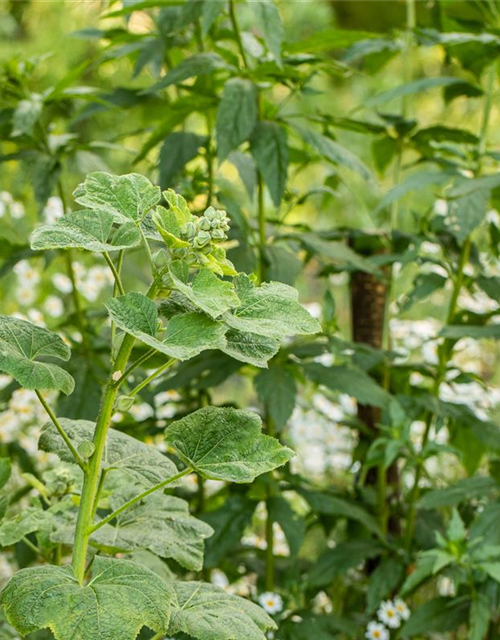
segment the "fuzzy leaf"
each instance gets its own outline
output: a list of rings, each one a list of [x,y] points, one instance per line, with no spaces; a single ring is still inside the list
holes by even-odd
[[[41,629],[50,629],[57,640],[135,640],[142,627],[146,626],[157,632],[167,632],[170,617],[172,592],[171,587],[149,569],[124,560],[96,557],[94,561],[92,579],[87,586],[80,586],[73,576],[71,568],[48,565],[23,569],[14,576],[3,591],[1,600],[8,620],[23,636]]]
[[[104,469],[119,469],[128,474],[135,481],[147,487],[153,486],[177,473],[177,469],[172,461],[155,448],[137,440],[127,434],[111,429],[108,434],[106,455],[103,464]],[[74,462],[70,452],[52,423],[47,423],[43,428],[39,442],[39,448],[44,451],[55,453],[63,462]],[[72,420],[61,418],[60,421],[73,444],[77,449],[80,442],[92,440],[96,423],[84,420]]]
[[[255,13],[259,28],[262,32],[265,41],[269,50],[279,63],[281,59],[281,49],[284,36],[284,29],[278,9],[273,0],[263,0],[250,3],[252,8]]]
[[[34,532],[38,531],[41,526],[47,521],[48,516],[48,512],[36,507],[29,507],[24,509],[14,517],[10,519],[5,519],[0,526],[0,546],[4,547],[14,545],[27,535]]]
[[[187,297],[195,306],[203,311],[213,318],[217,318],[230,309],[239,306],[240,300],[235,292],[231,283],[223,280],[218,277],[208,269],[200,269],[196,274],[191,285],[184,281],[182,271],[182,263],[174,263],[170,271],[170,275],[177,289]]]
[[[158,203],[161,197],[161,191],[159,187],[153,186],[148,179],[138,174],[131,174],[120,176],[116,176],[103,172],[93,172],[88,175],[83,183],[78,186],[74,193],[75,200],[80,204],[91,209],[105,210],[111,214],[116,222],[140,221],[150,209]]]
[[[251,81],[239,78],[232,78],[226,82],[217,114],[216,126],[217,132],[218,155],[220,161],[224,160],[230,152],[240,144],[248,139],[252,132],[257,121],[257,92],[256,87]]]
[[[229,408],[205,407],[169,425],[165,433],[167,441],[172,444],[182,461],[206,478],[231,481],[241,483],[251,482],[259,475],[284,464],[294,456],[293,450],[283,446],[275,439],[261,433],[262,424],[259,416],[255,413]]]
[[[226,334],[226,346],[220,349],[225,353],[235,359],[244,362],[263,368],[267,368],[267,362],[279,351],[280,343],[276,338],[271,338],[254,333],[240,331],[236,329],[230,329]]]
[[[230,326],[241,331],[259,334],[263,336],[280,339],[286,336],[300,334],[304,335],[317,333],[322,329],[320,325],[298,301],[298,294],[295,289],[285,284],[274,282],[263,284],[259,287],[255,287],[249,278],[243,274],[235,278],[235,290],[242,304],[232,312],[224,314],[224,321]]]
[[[197,582],[173,582],[172,616],[169,633],[174,635],[181,632],[185,633],[199,640],[265,640],[265,631],[269,629],[277,629],[274,621],[258,606],[244,599],[226,592],[222,589],[213,585]]]
[[[181,360],[187,360],[207,349],[219,348],[225,344],[224,340],[225,326],[197,313],[190,313],[174,316],[168,323],[166,332],[162,340],[155,338],[158,318],[158,312],[153,301],[140,293],[132,292],[123,296],[110,299],[106,303],[110,316],[119,328],[159,351],[171,357]]]
[[[289,156],[286,132],[282,126],[274,122],[260,122],[256,127],[253,134],[251,142],[251,152],[268,188],[275,206],[279,207],[286,183],[289,160]]]
[[[123,224],[111,236],[113,225],[113,215],[107,211],[91,210],[84,210],[70,213],[59,219],[53,224],[42,225],[35,230],[31,238],[31,249],[36,250],[75,248],[98,252],[121,250],[138,245],[141,239],[139,231],[132,221]]]
[[[0,315],[0,370],[14,377],[21,386],[27,389],[56,389],[68,394],[72,392],[74,387],[74,379],[64,370],[55,364],[42,362],[34,359],[43,356],[56,358],[66,361],[70,358],[71,352],[60,336],[46,329],[33,324],[27,321],[8,316]]]
[[[190,515],[187,503],[178,497],[161,494],[153,494],[138,505],[128,510],[119,516],[114,526],[108,524],[97,530],[92,536],[92,542],[110,552],[131,551],[139,549],[148,549],[160,557],[173,559],[187,569],[199,571],[203,566],[204,540],[213,534],[213,529],[206,523]],[[138,493],[135,492],[124,500],[111,502],[112,509],[116,509],[127,499]]]

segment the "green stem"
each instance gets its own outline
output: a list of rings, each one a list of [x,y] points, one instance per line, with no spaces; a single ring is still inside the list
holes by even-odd
[[[229,13],[234,35],[237,43],[238,49],[242,58],[243,64],[245,68],[248,68],[248,62],[246,57],[246,53],[244,49],[241,37],[241,33],[239,27],[236,16],[235,8],[235,4],[234,0],[229,0]]]
[[[165,638],[165,634],[162,632],[160,632],[156,634],[149,640],[162,640]]]
[[[30,549],[38,555],[43,557],[43,554],[41,550],[33,543],[26,537],[23,537],[22,540]]]
[[[90,528],[90,535],[113,520],[122,513],[130,508],[151,494],[161,489],[194,471],[189,467],[181,472],[157,484],[126,502],[117,509],[101,520]]]
[[[127,379],[131,374],[135,370],[156,353],[158,353],[156,349],[152,348],[140,357],[131,365],[128,368],[120,377],[117,382],[117,386],[121,386]]]
[[[85,472],[86,470],[86,464],[73,445],[63,427],[48,404],[45,399],[39,391],[35,389],[35,392],[40,402],[54,425],[70,451],[79,467]]]
[[[94,518],[97,511],[102,492],[104,485],[108,469],[105,468],[101,470],[99,482],[95,498],[92,513],[92,518]]]
[[[108,252],[103,252],[103,255],[113,275],[115,282],[116,287],[120,295],[125,295],[125,291],[121,282],[120,275],[111,258]]]
[[[114,356],[115,350],[114,350],[116,331],[116,326],[113,320],[111,322],[111,360],[114,361]],[[123,264],[124,256],[124,250],[120,250],[118,254],[118,259],[116,269],[121,281],[121,272]],[[118,289],[117,280],[115,279],[113,290],[113,297],[117,297]]]
[[[153,277],[154,279],[156,276],[156,269],[148,241],[144,234],[144,233],[141,227],[139,226],[138,228],[140,232],[142,243],[146,251],[147,256],[149,261]]]
[[[84,481],[76,527],[72,565],[75,577],[82,585],[84,579],[89,536],[88,530],[93,517],[93,512],[100,479],[101,463],[106,443],[107,435],[118,390],[117,383],[110,378],[106,386],[95,429],[93,442],[95,449],[90,461]],[[115,370],[125,370],[135,339],[134,337],[127,334],[124,338],[114,364]]]
[[[129,393],[129,397],[134,397],[138,393],[145,387],[153,380],[160,375],[166,370],[172,366],[177,360],[174,358],[173,357],[156,370],[149,376],[143,381],[139,384]]]
[[[266,499],[267,510],[265,527],[266,545],[265,585],[267,591],[274,591],[275,585],[275,565],[274,542],[274,521],[270,512],[270,500],[273,496],[272,479],[274,474],[270,471],[269,478],[270,482],[267,489],[267,501]],[[271,437],[275,437],[274,421],[270,418],[268,410],[266,411],[266,433]]]

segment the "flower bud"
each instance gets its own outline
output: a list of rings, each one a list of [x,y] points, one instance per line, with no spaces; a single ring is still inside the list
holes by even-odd
[[[199,221],[199,229],[203,230],[204,231],[209,231],[211,227],[211,224],[209,219],[205,217],[201,217]]]

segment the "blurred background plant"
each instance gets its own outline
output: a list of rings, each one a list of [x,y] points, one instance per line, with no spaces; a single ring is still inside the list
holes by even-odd
[[[264,418],[267,431],[293,447],[298,455],[289,467],[242,486],[186,478],[179,492],[216,532],[207,542],[205,577],[233,592],[258,601],[279,623],[276,640],[354,638],[500,639],[500,449],[498,365],[500,270],[498,61],[500,54],[500,4],[493,0],[240,2],[236,0],[36,2],[0,2],[0,244],[1,310],[57,330],[73,347],[70,369],[83,393],[58,400],[58,416],[95,418],[105,373],[102,357],[111,336],[100,303],[113,283],[106,265],[87,264],[84,253],[32,252],[27,239],[37,220],[52,222],[69,210],[72,191],[89,171],[142,172],[165,188],[176,188],[199,213],[210,205],[227,211],[231,221],[229,257],[238,270],[296,286],[323,328],[322,335],[285,344],[267,369],[257,369],[217,352],[206,352],[174,370],[114,418],[116,427],[163,447],[162,430],[169,421],[207,404],[254,406]],[[72,492],[71,471],[51,472],[54,461],[36,447],[43,419],[33,395],[3,375],[0,380],[1,482],[5,484],[0,502],[1,581],[16,569],[43,560],[43,530],[31,527],[13,544],[9,527],[31,501],[62,499]],[[139,262],[122,273],[125,281],[144,281],[149,267]],[[0,638],[16,638],[6,623],[0,622]],[[172,561],[165,570],[187,573]]]

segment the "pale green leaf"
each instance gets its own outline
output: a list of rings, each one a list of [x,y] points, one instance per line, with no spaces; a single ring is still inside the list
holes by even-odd
[[[261,608],[245,599],[228,593],[222,589],[213,585],[199,582],[173,582],[172,616],[169,633],[173,635],[182,632],[200,640],[265,640],[265,631],[269,629],[276,629],[276,624]]]
[[[107,301],[106,306],[112,319],[118,327],[127,333],[134,336],[146,344],[171,357],[181,360],[187,360],[207,349],[213,349],[225,346],[224,335],[226,328],[223,324],[214,321],[202,314],[190,313],[174,316],[168,323],[167,328],[162,340],[156,338],[158,319],[158,312],[153,301],[140,293],[133,292]]]
[[[255,13],[257,24],[263,36],[269,50],[277,61],[281,62],[281,49],[284,36],[284,29],[278,9],[273,0],[252,1],[250,5]]]
[[[223,318],[228,325],[240,331],[254,333],[273,338],[280,339],[284,337],[298,334],[305,335],[317,333],[321,330],[321,326],[298,301],[298,294],[295,289],[282,283],[272,282],[263,284],[259,287],[255,287],[251,280],[246,275],[239,275],[235,280],[235,290],[242,304],[230,313],[226,313]]]
[[[187,502],[179,498],[162,494],[153,494],[139,504],[119,515],[114,525],[106,524],[92,535],[93,544],[113,553],[121,551],[133,551],[139,549],[147,549],[163,558],[173,559],[187,569],[199,571],[203,565],[204,540],[213,534],[213,529],[206,523],[190,515]],[[127,499],[137,494],[130,492],[126,499],[111,501],[111,508],[116,510]]]
[[[140,174],[129,174],[121,176],[116,176],[103,172],[95,172],[89,174],[83,183],[78,186],[74,193],[75,200],[80,204],[91,209],[105,210],[112,214],[115,221],[120,223],[132,220],[137,221],[142,220],[148,211],[160,201],[161,191],[159,187],[153,186],[149,180]]]
[[[21,386],[27,389],[55,389],[67,394],[72,393],[74,386],[74,380],[67,372],[57,365],[36,360],[40,357],[56,358],[67,361],[70,357],[70,350],[61,337],[54,333],[27,321],[8,316],[0,315],[0,370],[14,377]]]
[[[128,561],[101,557],[96,557],[93,564],[92,579],[87,585],[81,587],[73,575],[71,568],[48,565],[23,569],[10,580],[3,592],[1,600],[8,620],[23,636],[41,629],[50,629],[57,640],[135,640],[142,627],[146,626],[156,632],[166,632],[170,621],[172,590],[161,578],[148,569]]]
[[[483,221],[486,217],[490,196],[490,189],[477,189],[471,191],[456,199],[449,201],[448,214],[446,222],[449,230],[455,236],[459,243],[463,243],[467,238]]]
[[[18,514],[11,518],[3,520],[0,526],[0,546],[4,547],[13,545],[20,541],[27,535],[35,532],[48,521],[49,516],[48,512],[36,507],[29,507],[24,509]]]
[[[239,78],[230,78],[225,85],[217,113],[216,126],[218,150],[218,156],[220,161],[224,160],[230,152],[240,144],[248,139],[252,132],[257,121],[257,88],[251,81]]]
[[[279,206],[282,198],[286,183],[289,160],[289,156],[287,138],[285,130],[282,126],[274,122],[263,121],[258,123],[251,138],[251,151],[258,168],[261,173],[265,183],[268,188],[275,206]]]
[[[107,438],[106,453],[101,467],[108,470],[119,469],[126,473],[135,481],[147,487],[153,486],[177,474],[177,469],[172,461],[155,448],[117,430],[110,429]],[[74,462],[70,452],[52,423],[47,423],[43,428],[39,442],[39,448],[44,451],[54,453],[64,462]],[[93,439],[96,423],[85,420],[73,420],[63,418],[59,420],[76,449],[84,441],[89,441]]]
[[[166,439],[175,449],[182,461],[206,478],[244,483],[253,481],[255,477],[284,464],[295,455],[289,448],[281,446],[279,441],[261,433],[262,424],[259,416],[255,413],[229,408],[205,407],[169,425],[165,433]]]
[[[132,221],[124,223],[112,233],[114,219],[112,214],[106,211],[94,210],[83,210],[67,214],[52,224],[43,225],[35,229],[31,237],[31,249],[36,250],[75,248],[98,252],[115,251],[138,245],[141,241],[140,232]]]
[[[163,196],[167,202],[170,208],[175,214],[178,224],[181,226],[191,220],[192,216],[186,201],[182,195],[178,194],[173,189],[169,189],[163,192]]]
[[[266,368],[268,360],[275,356],[279,349],[281,343],[276,338],[272,338],[255,333],[245,332],[234,329],[230,329],[225,335],[226,345],[220,349],[228,355],[237,360],[248,363],[261,368]]]
[[[392,100],[415,94],[435,88],[452,86],[464,82],[460,78],[442,76],[431,78],[422,78],[405,84],[401,84],[394,88],[380,93],[365,101],[364,107],[377,107]]]
[[[240,300],[231,283],[221,279],[208,269],[200,269],[196,274],[191,284],[185,281],[183,270],[183,263],[173,263],[170,271],[170,275],[176,288],[187,297],[190,302],[213,318],[217,318],[230,309],[239,306]]]
[[[209,74],[219,69],[223,69],[228,67],[227,63],[218,54],[211,52],[197,54],[185,59],[178,65],[172,69],[157,83],[145,93],[153,93],[159,90],[184,81],[190,78]]]

